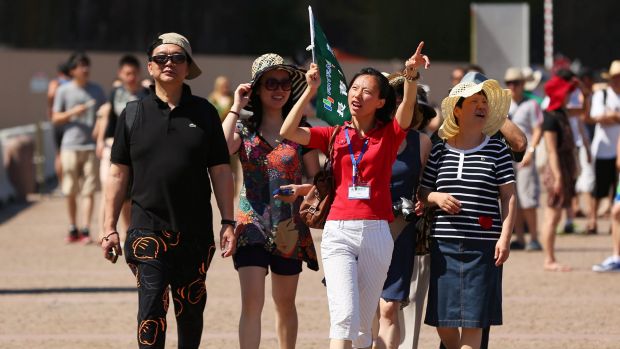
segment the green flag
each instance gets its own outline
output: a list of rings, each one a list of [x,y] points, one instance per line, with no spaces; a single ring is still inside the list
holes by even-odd
[[[347,95],[347,83],[343,72],[320,26],[313,16],[311,8],[309,6],[309,14],[311,26],[311,33],[313,56],[313,61],[318,65],[321,76],[321,84],[317,91],[316,100],[316,116],[331,125],[341,125],[346,121],[350,120],[351,116],[348,106]]]

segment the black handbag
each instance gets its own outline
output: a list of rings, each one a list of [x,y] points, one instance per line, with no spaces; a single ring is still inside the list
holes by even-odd
[[[422,255],[426,255],[430,253],[430,239],[431,229],[433,222],[435,218],[435,207],[425,207],[422,216],[421,215],[416,223],[416,228],[417,232],[416,237],[416,245],[415,254],[419,256]]]

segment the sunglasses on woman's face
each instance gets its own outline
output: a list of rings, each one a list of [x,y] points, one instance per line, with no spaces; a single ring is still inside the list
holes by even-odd
[[[267,90],[272,91],[273,91],[277,90],[279,86],[284,91],[290,91],[292,87],[292,79],[288,78],[282,80],[278,80],[274,78],[269,78],[265,80],[263,84]]]
[[[169,61],[170,61],[175,64],[181,64],[187,61],[187,57],[185,54],[179,53],[174,53],[176,54],[169,55],[161,54],[159,55],[155,55],[150,58],[150,60],[156,63],[161,65],[165,64]]]

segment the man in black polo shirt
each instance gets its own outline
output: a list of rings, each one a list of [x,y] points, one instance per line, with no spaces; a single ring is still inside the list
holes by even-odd
[[[206,302],[205,275],[216,248],[213,236],[210,179],[223,221],[220,233],[220,247],[224,258],[233,254],[236,243],[233,216],[233,184],[226,143],[216,109],[207,100],[193,95],[183,80],[196,78],[201,72],[191,57],[191,48],[186,38],[176,33],[168,33],[160,36],[148,49],[148,71],[155,82],[150,94],[133,105],[129,104],[118,120],[113,144],[106,196],[104,226],[102,245],[106,258],[115,261],[115,253],[122,254],[116,226],[130,176],[133,181],[131,190],[132,208],[131,222],[125,244],[126,260],[137,279],[139,300],[138,323],[138,342],[140,348],[163,348],[165,343],[166,315],[169,304],[173,303],[178,326],[179,348],[198,348],[203,326],[203,313]]]

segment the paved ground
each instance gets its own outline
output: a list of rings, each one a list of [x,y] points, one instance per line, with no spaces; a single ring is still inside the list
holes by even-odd
[[[66,227],[64,204],[61,198],[35,197],[29,206],[11,206],[0,209],[0,348],[135,348],[135,318],[137,303],[134,279],[124,262],[113,265],[103,259],[98,246],[66,245],[63,240]],[[538,253],[516,252],[511,255],[504,271],[504,326],[492,328],[491,348],[598,348],[620,349],[620,274],[600,275],[590,271],[591,265],[600,261],[610,253],[610,236],[605,234],[594,236],[561,236],[558,240],[558,256],[562,262],[570,263],[576,270],[569,273],[542,272],[542,255]],[[208,299],[202,348],[237,348],[237,324],[240,308],[238,279],[230,261],[216,257],[209,271],[207,281]],[[297,302],[300,321],[297,349],[327,348],[328,318],[325,292],[320,282],[323,273],[305,270],[301,277]],[[272,302],[267,300],[263,317],[263,339],[261,348],[276,348]],[[424,326],[420,348],[436,348],[437,338],[433,328]],[[168,347],[176,347],[176,329],[169,313]],[[608,231],[608,222],[600,224],[601,231]],[[314,232],[316,243],[320,242],[320,232]]]

